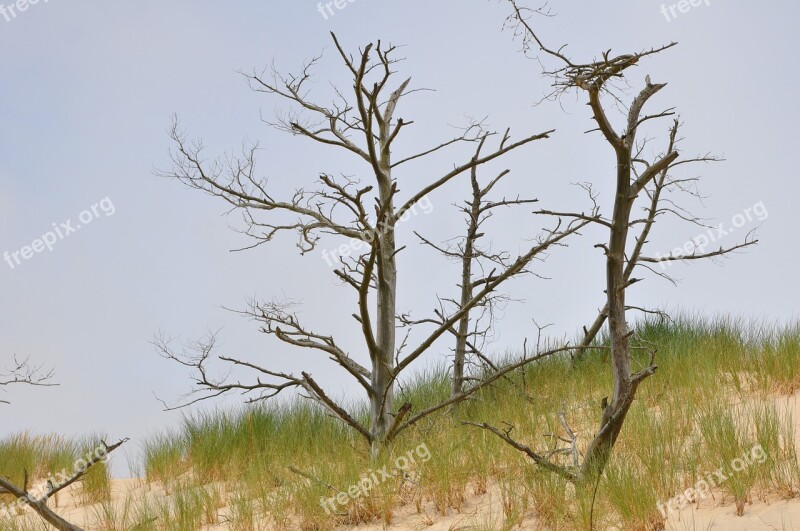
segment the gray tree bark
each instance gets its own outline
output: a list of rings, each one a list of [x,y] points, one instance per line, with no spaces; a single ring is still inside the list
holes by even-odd
[[[337,91],[335,103],[324,105],[312,100],[307,85],[317,58],[304,66],[301,73],[287,76],[273,71],[271,78],[257,74],[246,76],[254,90],[285,99],[293,105],[293,111],[272,125],[282,131],[348,152],[366,166],[370,183],[321,175],[319,191],[300,188],[286,201],[274,197],[266,180],[256,175],[255,146],[244,150],[242,157],[223,163],[206,162],[201,142],[188,142],[175,121],[171,135],[176,147],[172,169],[161,174],[219,198],[244,214],[248,234],[257,240],[256,245],[270,241],[278,232],[295,231],[299,236],[301,253],[314,251],[322,235],[367,241],[369,250],[359,256],[340,258],[333,273],[356,293],[358,310],[353,316],[363,332],[365,349],[354,357],[342,349],[331,335],[318,333],[305,326],[287,302],[254,303],[248,313],[261,324],[261,330],[286,345],[317,351],[327,356],[360,383],[369,401],[369,425],[365,425],[328,395],[308,371],[298,375],[274,371],[261,364],[235,357],[219,356],[219,360],[233,366],[250,369],[255,377],[252,382],[213,379],[208,367],[215,356],[215,335],[192,344],[183,353],[174,351],[166,338],[157,338],[156,347],[163,356],[195,370],[197,386],[180,408],[230,392],[249,393],[251,403],[268,399],[288,389],[298,389],[358,432],[370,445],[375,456],[398,434],[425,416],[478,391],[482,382],[406,419],[413,406],[407,403],[397,406],[395,392],[397,378],[444,334],[451,331],[474,308],[484,302],[504,281],[517,274],[539,254],[585,226],[586,220],[550,232],[526,253],[483,282],[466,282],[459,306],[451,316],[443,315],[410,353],[402,356],[395,337],[399,321],[397,309],[398,272],[396,222],[420,201],[465,174],[512,151],[549,136],[552,131],[531,135],[513,142],[507,129],[494,150],[454,165],[450,171],[433,178],[402,201],[398,198],[397,173],[407,163],[420,161],[460,144],[484,145],[495,135],[474,122],[460,135],[418,153],[393,160],[394,140],[414,122],[394,118],[397,105],[409,91],[410,78],[392,88],[395,47],[384,48],[380,41],[366,46],[355,55],[347,54],[333,34],[336,51],[353,80],[352,91]],[[273,220],[281,213],[293,220],[285,224]],[[356,358],[368,354],[369,366],[361,365]],[[506,372],[500,367],[487,381]],[[374,215],[367,203],[374,200]]]

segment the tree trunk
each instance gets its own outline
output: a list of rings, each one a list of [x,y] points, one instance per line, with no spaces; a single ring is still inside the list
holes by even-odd
[[[469,329],[469,311],[460,318],[458,326],[454,354],[453,371],[451,391],[451,398],[459,395],[463,392],[464,380],[464,372]],[[462,277],[461,299],[460,303],[462,308],[472,299],[471,278],[471,259],[464,258]]]
[[[608,314],[608,302],[599,313],[595,320],[589,328],[584,328],[584,337],[580,346],[573,357],[573,362],[577,363],[581,361],[585,358],[586,352],[599,334],[606,322]]]
[[[474,168],[472,177],[473,197],[469,215],[468,231],[465,239],[462,260],[461,292],[459,304],[459,308],[464,308],[473,297],[472,270],[472,263],[479,222],[481,199],[480,190]],[[466,354],[469,332],[470,312],[466,312],[459,320],[454,354],[453,373],[451,392],[451,398],[460,395],[463,391]]]
[[[377,225],[379,248],[377,259],[377,353],[377,360],[373,361],[372,379],[371,416],[372,456],[377,457],[385,448],[393,419],[392,415],[394,399],[395,357],[397,316],[396,308],[397,281],[395,227],[394,188],[391,178],[391,166],[388,152],[384,152],[379,168],[378,179],[380,201],[379,205],[384,215],[379,215]],[[381,136],[385,144],[388,137],[388,130],[383,130]]]
[[[57,514],[47,506],[47,499],[35,499],[30,496],[24,491],[3,478],[0,478],[0,487],[12,495],[18,500],[25,499],[25,503],[43,519],[59,531],[84,531],[83,529],[68,522]]]
[[[84,531],[83,529],[70,523],[51,510],[47,506],[45,501],[40,501],[36,502],[32,502],[30,505],[37,514],[54,527],[60,531]]]
[[[611,357],[614,382],[613,400],[604,408],[600,431],[588,449],[583,466],[583,476],[588,479],[593,479],[599,476],[605,468],[630,406],[632,386],[631,381],[629,336],[626,315],[625,293],[627,289],[625,275],[625,256],[630,214],[634,198],[631,195],[631,156],[629,150],[617,153],[617,183],[612,225],[606,259],[607,264],[607,307],[609,328],[611,343]]]
[[[375,392],[371,398],[371,414],[372,454],[377,455],[384,446],[392,422],[394,366],[397,273],[394,255],[395,246],[393,228],[381,237],[381,257],[378,267],[378,326],[377,330],[378,362],[374,366],[372,373],[372,387]]]

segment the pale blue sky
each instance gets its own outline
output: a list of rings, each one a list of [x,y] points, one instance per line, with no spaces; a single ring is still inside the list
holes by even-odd
[[[153,395],[173,399],[189,386],[185,371],[157,357],[149,342],[159,330],[188,339],[222,327],[223,351],[272,361],[277,369],[308,368],[338,394],[354,388],[322,358],[272,347],[252,324],[220,308],[242,308],[249,297],[289,296],[304,301],[303,316],[326,332],[332,331],[360,357],[348,291],[338,287],[320,253],[299,257],[290,236],[246,253],[227,252],[250,243],[229,228],[238,218],[224,216],[225,205],[153,174],[153,168],[168,167],[168,125],[176,112],[190,135],[205,139],[210,154],[238,148],[244,139],[261,140],[260,169],[281,187],[312,182],[320,171],[360,171],[349,158],[268,129],[258,121],[283,103],[249,91],[238,71],[265,68],[274,58],[282,71],[292,70],[324,49],[316,85],[324,90],[328,79],[347,81],[331,49],[328,31],[335,31],[350,50],[377,38],[405,45],[399,71],[417,87],[437,89],[410,96],[400,114],[417,122],[407,142],[421,145],[445,138],[468,116],[483,117],[498,130],[509,125],[517,136],[557,128],[554,138],[516,153],[501,165],[513,169],[509,190],[541,198],[550,208],[581,201],[571,182],[593,180],[607,212],[614,169],[608,148],[598,136],[582,134],[592,126],[586,107],[571,96],[562,105],[533,105],[548,88],[537,64],[518,53],[519,43],[501,29],[510,8],[502,1],[357,0],[325,21],[313,1],[224,3],[196,0],[117,2],[52,0],[36,4],[7,22],[0,14],[0,47],[3,51],[0,100],[0,252],[17,250],[106,197],[114,203],[115,215],[100,218],[13,269],[0,261],[0,354],[7,360],[14,354],[55,366],[60,388],[16,389],[1,397],[14,403],[0,408],[4,434],[25,430],[81,434],[97,431],[134,438],[129,455],[148,434],[175,425],[181,413],[164,413]],[[696,211],[729,224],[733,216],[762,201],[770,216],[758,232],[762,245],[719,266],[710,263],[670,268],[683,281],[677,289],[662,280],[649,280],[631,294],[636,303],[785,322],[798,316],[796,204],[800,191],[793,158],[798,114],[796,64],[798,4],[786,1],[763,4],[711,1],[667,22],[656,0],[622,0],[614,3],[552,1],[558,17],[540,22],[542,34],[553,43],[569,42],[573,56],[583,58],[608,48],[623,53],[675,40],[680,46],[642,65],[639,72],[670,83],[653,105],[678,108],[684,123],[685,153],[715,152],[728,161],[703,168],[705,207]],[[507,308],[495,350],[514,350],[534,332],[530,319],[558,325],[552,330],[571,333],[592,318],[602,299],[603,269],[593,232],[537,269],[553,281],[524,280],[508,288],[527,302]],[[434,307],[433,291],[452,295],[456,279],[451,266],[413,247],[401,260],[401,306],[421,314]],[[434,212],[412,218],[401,240],[412,245],[411,229],[433,230],[434,238],[456,236],[461,228],[450,204],[464,197],[465,189],[454,185],[431,199]],[[522,212],[497,220],[498,241],[515,249],[541,225]],[[653,239],[666,251],[698,233],[678,225],[666,227]],[[441,361],[449,345],[443,343],[427,362]],[[454,160],[440,157],[431,171],[447,168]],[[756,224],[749,224],[721,243],[729,244]],[[426,176],[404,175],[410,185]],[[217,404],[227,406],[240,402],[233,398]]]

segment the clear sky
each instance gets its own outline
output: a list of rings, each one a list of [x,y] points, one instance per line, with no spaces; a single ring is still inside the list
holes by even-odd
[[[325,50],[314,85],[324,95],[329,79],[347,86],[346,76],[332,51],[329,31],[335,31],[350,51],[375,39],[404,45],[398,79],[412,77],[412,87],[436,89],[410,96],[398,114],[417,123],[408,130],[408,146],[427,145],[446,138],[469,117],[488,117],[488,123],[518,136],[557,128],[553,139],[524,148],[493,169],[511,168],[507,191],[537,197],[549,208],[581,204],[582,197],[570,182],[593,181],[606,213],[612,200],[613,163],[607,146],[597,134],[583,134],[592,127],[587,108],[573,94],[559,104],[534,105],[548,89],[537,63],[519,54],[520,43],[501,27],[510,7],[503,1],[356,0],[324,17],[313,0],[269,2],[42,0],[22,11],[0,0],[0,121],[0,252],[14,253],[66,222],[82,226],[21,263],[0,261],[0,358],[25,357],[56,368],[56,389],[13,389],[0,397],[13,403],[0,408],[2,434],[24,431],[132,436],[131,457],[148,434],[177,425],[182,413],[165,413],[154,395],[172,401],[190,386],[186,371],[158,357],[149,341],[160,331],[188,340],[220,328],[223,353],[239,354],[280,369],[310,369],[337,395],[353,394],[354,387],[324,359],[267,343],[254,324],[222,308],[243,309],[249,298],[289,297],[302,301],[302,316],[322,331],[335,333],[356,357],[363,360],[348,291],[339,286],[319,252],[299,257],[292,236],[241,254],[228,252],[251,243],[232,229],[241,226],[220,202],[153,174],[155,168],[169,168],[167,127],[176,113],[190,136],[204,139],[210,156],[237,149],[245,139],[261,141],[260,171],[283,189],[312,184],[320,171],[364,173],[349,157],[269,129],[259,119],[285,107],[283,102],[250,92],[239,71],[261,70],[274,60],[281,71],[295,71],[304,61]],[[710,0],[673,17],[659,0],[622,0],[615,2],[550,2],[558,17],[537,21],[549,42],[567,43],[574,58],[588,59],[608,47],[622,54],[675,40],[681,45],[641,65],[639,73],[670,84],[654,101],[654,109],[676,106],[684,123],[685,154],[713,152],[727,161],[688,171],[703,176],[704,204],[688,204],[698,213],[730,226],[736,216],[757,205],[765,220],[749,222],[718,243],[728,246],[759,225],[760,246],[724,262],[673,266],[669,272],[682,280],[677,287],[653,277],[630,294],[635,304],[785,322],[798,317],[797,199],[800,195],[794,149],[798,114],[796,65],[798,4],[784,0],[767,4]],[[603,298],[603,265],[596,248],[600,234],[589,231],[568,250],[558,250],[536,270],[553,280],[525,279],[507,287],[520,302],[505,309],[493,349],[498,353],[518,350],[524,338],[536,335],[532,322],[554,323],[553,333],[572,333],[592,319]],[[454,295],[458,278],[453,265],[419,248],[410,231],[423,230],[439,241],[460,234],[461,224],[451,205],[467,193],[462,181],[431,197],[432,211],[412,217],[399,237],[410,249],[400,257],[400,308],[422,316],[435,306],[435,294]],[[497,244],[517,252],[543,225],[521,210],[493,221]],[[665,252],[699,234],[695,227],[664,225],[652,240]],[[463,151],[397,178],[410,188],[464,158]],[[450,345],[438,345],[424,363],[442,363]],[[212,406],[230,407],[241,401],[233,396]]]

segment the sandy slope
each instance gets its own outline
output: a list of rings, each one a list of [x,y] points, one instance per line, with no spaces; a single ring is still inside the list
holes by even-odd
[[[787,501],[775,498],[766,502],[758,502],[746,506],[744,517],[737,517],[731,498],[725,499],[716,492],[716,500],[707,500],[698,507],[690,506],[668,520],[667,529],[671,531],[708,530],[732,531],[769,530],[800,530],[800,498]],[[414,507],[400,508],[395,514],[395,522],[390,526],[375,524],[347,528],[355,531],[408,530],[455,531],[502,529],[503,512],[499,490],[493,487],[486,495],[469,497],[461,512],[442,516],[434,512],[417,514]],[[74,522],[85,525],[90,530],[98,507],[75,507],[75,501],[69,496],[61,496],[59,506],[61,514]],[[147,487],[143,481],[136,479],[114,480],[113,489],[114,498],[121,502],[127,494],[139,495],[164,496],[163,492]],[[534,518],[527,518],[517,530],[546,530]],[[206,529],[230,529],[225,524]]]
[[[687,506],[677,513],[670,515],[667,525],[669,531],[721,530],[727,531],[776,530],[800,530],[800,497],[786,501],[775,496],[767,500],[756,500],[745,506],[745,514],[741,517],[736,516],[733,500],[715,488],[712,498]],[[504,516],[499,489],[493,486],[485,495],[468,497],[460,512],[444,515],[436,514],[430,507],[423,507],[422,513],[417,513],[415,507],[402,507],[397,509],[394,515],[394,523],[388,527],[377,524],[347,528],[360,531],[397,530],[419,530],[442,531],[501,529]],[[93,528],[99,510],[98,506],[82,506],[69,490],[60,494],[57,503],[58,510],[65,518],[89,529]],[[146,485],[144,481],[139,479],[113,480],[112,493],[114,501],[121,507],[127,497],[137,499],[143,496],[162,497],[166,495],[161,488]],[[790,411],[794,420],[795,443],[800,449],[800,392],[792,396],[775,398],[779,411]],[[534,518],[528,518],[516,529],[533,530],[546,528],[537,523]],[[208,529],[229,529],[224,524]]]

